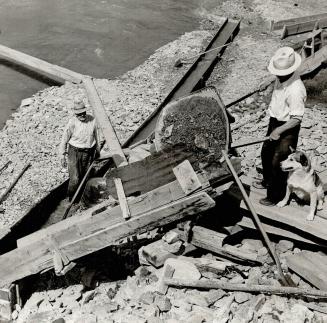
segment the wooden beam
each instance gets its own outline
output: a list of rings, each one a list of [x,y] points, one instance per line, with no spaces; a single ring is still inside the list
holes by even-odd
[[[68,69],[52,64],[42,60],[23,53],[5,46],[0,45],[0,59],[4,60],[27,69],[36,73],[63,84],[67,81],[75,83],[81,83],[83,75],[72,71]]]
[[[122,166],[127,164],[127,160],[124,154],[118,139],[116,133],[106,112],[104,108],[92,78],[86,76],[83,80],[83,84],[86,90],[90,104],[91,104],[95,117],[100,128],[101,129],[106,140],[106,145],[109,147],[110,151],[113,155],[113,159],[117,167]]]
[[[285,25],[292,25],[296,24],[301,23],[312,21],[316,21],[318,20],[327,18],[327,13],[321,13],[323,14],[319,14],[306,16],[294,18],[284,20],[276,21],[272,21],[271,26],[271,31],[282,29]]]
[[[87,255],[111,245],[128,236],[145,232],[154,228],[162,226],[202,212],[214,206],[215,203],[206,192],[201,192],[188,197],[184,198],[169,204],[131,218],[130,220],[109,225],[110,219],[107,215],[107,224],[100,230],[90,228],[90,220],[85,221],[77,227],[67,229],[57,234],[53,235],[60,244],[60,250],[72,261],[81,257]],[[4,255],[0,256],[0,268],[1,286],[33,274],[52,268],[52,253],[51,246],[48,239],[44,239],[26,247],[16,249]],[[120,215],[122,219],[121,213],[119,209]],[[94,220],[96,216],[91,219]]]
[[[260,263],[257,259],[257,255],[253,253],[243,251],[239,251],[236,247],[230,246],[227,248],[223,246],[224,239],[227,235],[218,232],[199,226],[194,226],[192,229],[190,243],[195,246],[202,249],[210,251],[218,255],[235,261],[242,262]],[[179,230],[175,230],[179,235],[180,239],[186,241],[187,237],[186,239],[184,232]]]
[[[123,216],[125,220],[129,219],[131,216],[129,208],[125,194],[121,179],[119,178],[114,178],[114,181],[117,193],[120,206],[122,213]]]
[[[303,60],[301,65],[299,69],[301,76],[303,76],[312,72],[318,68],[324,63],[327,62],[327,44],[320,49],[313,54],[315,55],[312,55]]]

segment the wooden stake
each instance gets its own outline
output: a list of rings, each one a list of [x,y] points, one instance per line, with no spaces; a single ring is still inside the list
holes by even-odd
[[[128,204],[125,194],[122,182],[120,178],[114,178],[114,181],[116,189],[119,202],[123,217],[127,220],[128,219],[132,216],[131,215]]]

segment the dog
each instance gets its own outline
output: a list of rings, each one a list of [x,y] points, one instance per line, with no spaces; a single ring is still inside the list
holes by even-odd
[[[316,211],[316,209],[321,210],[324,202],[324,192],[321,179],[311,166],[311,162],[308,157],[304,152],[291,150],[292,152],[287,159],[281,162],[281,169],[285,172],[289,173],[287,181],[286,196],[276,205],[279,207],[283,207],[287,205],[290,198],[291,193],[295,193],[300,199],[309,202],[310,200],[310,211],[306,219],[313,222]]]

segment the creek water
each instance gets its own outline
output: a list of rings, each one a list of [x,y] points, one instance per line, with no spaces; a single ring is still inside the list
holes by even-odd
[[[216,4],[217,0],[87,0],[0,0],[0,44],[4,45],[61,66],[66,67],[74,71],[100,78],[113,78],[139,65],[159,47],[175,39],[182,34],[197,28],[201,14],[208,12]],[[45,80],[24,73],[7,65],[0,61],[0,129],[19,105],[21,100],[48,86]]]

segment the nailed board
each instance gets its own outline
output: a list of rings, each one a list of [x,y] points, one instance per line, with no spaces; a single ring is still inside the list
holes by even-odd
[[[213,207],[215,203],[206,192],[200,192],[189,197],[183,198],[179,200],[151,211],[136,216],[127,221],[123,221],[119,206],[118,211],[121,219],[114,224],[107,214],[107,223],[103,223],[102,229],[90,227],[95,217],[82,222],[72,228],[68,228],[52,236],[59,242],[59,249],[72,261],[79,258],[111,245],[128,236],[135,234],[142,233],[157,227],[180,220],[186,217],[194,215]],[[33,274],[52,268],[52,251],[47,238],[23,248],[19,248],[5,254],[0,257],[0,268],[1,286]],[[11,268],[15,268],[14,272]]]
[[[287,264],[289,268],[303,278],[308,281],[316,287],[323,290],[327,290],[327,256],[323,256],[315,252],[304,251],[287,257]]]
[[[285,25],[283,28],[281,39],[283,39],[288,36],[294,35],[307,32],[311,32],[317,25],[319,29],[327,28],[327,17],[317,20],[313,20],[294,24],[290,25]]]

